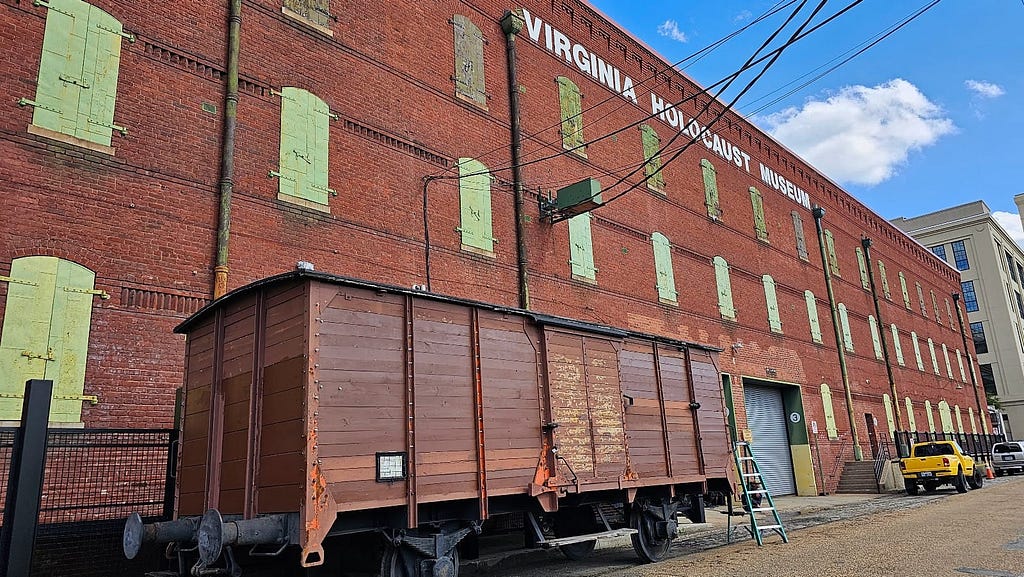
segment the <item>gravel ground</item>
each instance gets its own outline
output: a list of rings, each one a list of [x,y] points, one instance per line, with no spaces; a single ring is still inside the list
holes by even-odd
[[[1024,577],[1024,477],[1010,477],[987,482],[983,489],[959,495],[947,487],[934,494],[915,497],[895,494],[825,509],[785,512],[782,517],[791,541],[786,545],[774,534],[766,538],[766,545],[758,549],[743,528],[734,533],[733,544],[726,543],[726,532],[711,510],[708,515],[714,526],[696,528],[675,542],[669,559],[654,565],[638,565],[632,550],[622,542],[600,548],[590,559],[579,563],[568,562],[558,551],[542,551],[464,566],[462,575],[486,575],[494,577],[563,577],[762,576],[778,577],[799,576],[945,576]],[[734,522],[742,523],[746,517],[734,517]]]

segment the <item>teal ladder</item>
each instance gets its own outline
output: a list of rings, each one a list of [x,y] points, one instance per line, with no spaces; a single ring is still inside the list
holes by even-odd
[[[759,546],[763,545],[763,532],[768,531],[773,531],[780,535],[784,543],[788,543],[788,537],[770,493],[766,486],[758,465],[752,453],[749,443],[744,441],[737,441],[734,447],[734,456],[737,470],[740,475],[740,480],[743,491],[743,501],[746,509],[749,514],[750,526],[746,528]],[[754,495],[763,495],[762,499],[757,499],[757,506],[753,505],[755,501]],[[728,529],[728,534],[730,541],[732,531],[730,514],[730,525]]]

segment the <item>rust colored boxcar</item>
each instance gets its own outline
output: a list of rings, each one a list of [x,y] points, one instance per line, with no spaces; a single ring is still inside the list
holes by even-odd
[[[267,555],[297,544],[302,566],[320,565],[332,551],[332,537],[375,532],[383,535],[381,575],[456,575],[460,541],[504,515],[519,515],[532,545],[557,546],[574,559],[590,552],[598,538],[630,534],[639,557],[647,562],[662,558],[675,535],[678,514],[701,520],[705,493],[730,491],[730,447],[715,348],[571,320],[299,270],[245,286],[206,307],[176,329],[187,335],[185,394],[177,492],[177,521],[145,526],[135,517],[126,525],[126,552],[136,551],[143,541],[199,543],[199,569],[238,562],[231,548],[250,547]]]

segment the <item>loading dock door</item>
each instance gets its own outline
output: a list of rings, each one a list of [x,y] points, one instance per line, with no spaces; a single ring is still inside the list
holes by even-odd
[[[796,490],[791,452],[787,431],[786,417],[781,390],[776,388],[746,385],[744,391],[748,425],[753,435],[752,449],[768,489],[773,496],[795,494]]]

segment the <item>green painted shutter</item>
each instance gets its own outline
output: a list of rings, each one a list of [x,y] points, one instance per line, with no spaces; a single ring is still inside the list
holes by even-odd
[[[806,261],[808,259],[808,255],[804,233],[802,219],[799,213],[794,210],[791,214],[793,222],[796,246],[798,257]]]
[[[805,289],[805,297],[812,341],[816,343],[822,343],[822,336],[817,307],[816,299],[812,291]]]
[[[592,280],[596,280],[596,274],[597,270],[594,264],[593,249],[591,231],[591,218],[590,213],[582,213],[568,220],[569,224],[570,256],[571,274],[576,277]]]
[[[750,187],[749,191],[751,199],[753,214],[755,235],[759,240],[768,242],[768,233],[766,227],[762,196],[755,187]]]
[[[838,432],[836,424],[833,403],[830,388],[827,384],[822,383],[820,389],[822,400],[824,417],[828,439],[838,439]]]
[[[860,275],[861,284],[863,289],[868,290],[870,289],[869,277],[864,254],[861,247],[856,247],[855,249]]]
[[[307,147],[312,161],[309,174],[310,188],[305,198],[313,202],[324,205],[328,204],[328,195],[334,192],[329,186],[329,131],[332,114],[328,106],[324,101],[312,94],[308,94],[309,112],[307,116]]]
[[[935,348],[933,340],[929,337],[927,340],[933,368],[934,375],[938,375],[940,374],[938,362]]]
[[[762,280],[765,295],[769,327],[772,332],[779,333],[783,332],[782,327],[777,299],[776,286],[774,279],[769,275],[763,275]]]
[[[329,8],[330,0],[283,0],[283,6],[313,23],[323,27],[329,27],[331,18]]]
[[[652,243],[654,252],[657,281],[656,287],[658,292],[659,299],[664,301],[677,302],[677,292],[675,288],[674,273],[672,265],[671,250],[671,246],[669,240],[661,232],[654,232],[652,235]]]
[[[951,310],[950,302],[949,299],[944,299],[945,306],[947,314],[947,318],[950,325],[948,325],[951,329],[954,325],[953,316]],[[1021,280],[1024,282],[1024,279]]]
[[[911,337],[915,355],[916,363],[919,371],[924,371],[924,366],[920,346],[918,337],[916,332],[911,331]]]
[[[479,28],[466,17],[461,15],[455,15],[453,19],[454,35],[455,40],[454,63],[455,70],[454,79],[457,96],[463,97],[485,108],[487,104],[487,100],[484,73],[484,40]]]
[[[952,418],[950,408],[947,402],[944,400],[939,402],[939,415],[943,433],[954,433]]]
[[[937,323],[941,324],[941,317],[936,296],[933,290],[929,290],[933,306],[934,316]]]
[[[833,275],[837,276],[841,276],[838,261],[833,235],[830,230],[826,229],[824,233],[829,264],[830,269]]]
[[[661,142],[659,137],[654,129],[645,123],[640,127],[642,140],[643,154],[645,162],[645,174],[648,178],[647,183],[648,187],[658,191],[663,191],[665,187],[665,183],[661,166],[661,160],[659,151],[661,147]]]
[[[895,427],[894,410],[891,397],[887,393],[883,395],[883,402],[886,418],[887,426],[890,438],[894,438]]]
[[[928,316],[926,306],[924,295],[922,288],[920,283],[915,283],[919,299],[921,314],[926,317]]]
[[[908,431],[917,431],[916,423],[916,419],[914,411],[913,403],[910,397],[905,397],[905,402],[907,417]]]
[[[47,12],[32,124],[39,127],[73,136],[76,131],[80,94],[84,80],[81,76],[84,65],[86,37],[87,39],[89,5],[79,0],[56,0],[51,3]]]
[[[293,87],[283,87],[281,93],[282,102],[281,113],[280,165],[278,173],[280,195],[305,200],[318,205],[327,206],[329,194],[335,192],[328,187],[329,166],[329,125],[332,115],[326,103],[306,90]]]
[[[894,348],[898,364],[901,366],[905,366],[905,361],[903,353],[898,329],[895,324],[891,324],[890,326]]]
[[[11,277],[16,281],[9,283],[3,332],[0,336],[0,373],[3,377],[0,393],[23,395],[24,382],[29,379],[51,379],[54,383],[54,396],[80,397],[83,393],[93,295],[95,273],[80,265],[53,257],[34,256],[16,259],[12,262]],[[54,422],[80,422],[81,400],[66,398],[52,401],[50,419]],[[0,398],[0,420],[16,420],[20,418],[22,398]]]
[[[934,433],[936,430],[935,425],[934,414],[932,406],[929,400],[925,400],[924,404],[925,406],[925,411],[929,428],[929,432]]]
[[[705,196],[707,211],[709,217],[716,220],[721,217],[721,212],[717,182],[717,177],[715,169],[711,162],[706,159],[702,159],[700,163],[702,172],[705,190]]]
[[[461,244],[465,247],[471,247],[493,253],[493,238],[491,204],[491,177],[486,166],[477,160],[469,158],[460,158],[458,167],[460,175],[459,183],[461,216],[460,226],[458,230],[461,234]]]
[[[948,348],[944,342],[941,346],[948,378],[953,380],[953,374],[950,359],[948,353]]]
[[[120,22],[105,12],[91,5],[89,12],[89,21],[83,70],[81,76],[89,88],[79,91],[78,119],[74,136],[81,139],[107,146],[111,145],[111,134],[113,129],[125,130],[114,125],[114,113],[117,88],[123,27]]]
[[[583,123],[581,99],[581,94],[577,85],[567,78],[560,75],[557,79],[559,90],[559,97],[561,116],[561,128],[563,147],[582,157],[586,157],[584,144]]]
[[[910,298],[904,273],[901,270],[898,274],[905,306],[906,310],[912,310],[912,307]]]
[[[883,357],[883,352],[881,347],[878,323],[873,315],[869,315],[868,320],[873,347],[874,354],[877,360],[881,360]]]
[[[959,372],[961,376],[961,381],[965,383],[967,380],[963,362],[962,353],[959,349],[956,349],[956,356],[959,369]]]
[[[969,407],[968,411],[971,429],[971,434],[977,434],[978,431],[975,416],[973,412],[973,408]]]
[[[880,259],[878,262],[879,275],[881,280],[883,295],[887,300],[891,300],[891,295],[890,288],[887,277],[886,270],[884,263]]]
[[[964,434],[965,432],[962,416],[961,408],[957,405],[955,405],[955,414],[957,426],[957,429],[960,434]]]
[[[840,322],[843,335],[845,349],[850,352],[854,352],[854,347],[850,328],[847,307],[842,303],[838,303],[838,310],[840,318]]]
[[[718,297],[718,303],[721,316],[726,319],[735,320],[736,316],[736,311],[734,307],[729,272],[729,266],[723,257],[716,255],[713,259]]]

